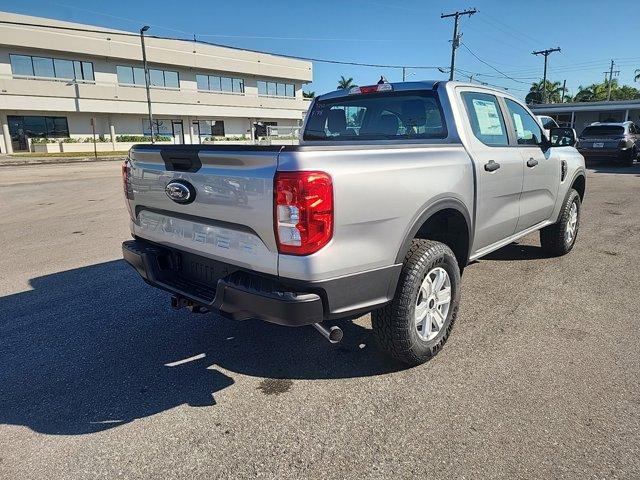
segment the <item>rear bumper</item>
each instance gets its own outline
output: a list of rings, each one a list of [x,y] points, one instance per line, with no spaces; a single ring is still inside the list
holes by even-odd
[[[225,313],[236,319],[257,318],[282,325],[297,326],[315,323],[323,321],[323,308],[320,296],[312,293],[301,293],[288,291],[275,281],[238,270],[223,278],[219,278],[215,283],[194,281],[181,276],[171,263],[171,251],[145,241],[133,240],[123,243],[123,258],[131,264],[146,282],[153,286],[167,291],[203,307]]]
[[[578,152],[586,158],[594,158],[599,157],[604,158],[608,158],[625,159],[632,155],[632,148],[616,149],[595,149],[587,148],[581,149],[579,147]]]
[[[132,266],[148,284],[171,293],[177,297],[208,309],[221,312],[238,320],[256,318],[281,325],[300,326],[337,318],[350,317],[369,311],[389,301],[393,297],[401,265],[356,275],[320,282],[310,282],[274,277],[244,270],[237,267],[161,246],[144,240],[137,239],[123,242],[123,258]],[[199,272],[206,268],[206,274],[197,280],[181,274],[186,270],[180,261],[193,263],[195,257],[196,262],[202,261]]]

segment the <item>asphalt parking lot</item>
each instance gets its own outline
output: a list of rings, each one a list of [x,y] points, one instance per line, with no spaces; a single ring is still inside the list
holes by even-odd
[[[425,366],[405,370],[382,356],[373,344],[368,316],[344,328],[346,341],[332,348],[313,328],[288,329],[255,321],[238,322],[170,310],[168,296],[145,285],[120,258],[120,243],[129,236],[117,162],[0,168],[0,478],[403,478],[481,478],[639,478],[640,466],[640,165],[627,169],[596,165],[590,168],[578,245],[564,258],[544,258],[534,234],[469,266],[464,274],[460,317],[444,350]]]

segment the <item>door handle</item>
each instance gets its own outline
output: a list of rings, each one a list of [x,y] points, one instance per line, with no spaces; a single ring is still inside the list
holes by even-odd
[[[527,162],[527,167],[531,167],[530,168],[537,166],[535,165],[538,165],[538,160],[534,159],[535,158],[530,158]]]
[[[484,167],[485,171],[490,172],[496,171],[496,170],[500,168],[501,165],[493,160],[490,160],[489,162],[484,165]]]

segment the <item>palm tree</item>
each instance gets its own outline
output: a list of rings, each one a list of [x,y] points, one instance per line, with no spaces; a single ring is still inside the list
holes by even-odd
[[[636,69],[634,72],[634,81],[640,81],[640,69]]]
[[[307,91],[309,92],[303,91],[303,98],[306,98],[311,99],[315,97],[315,91]]]
[[[356,86],[353,82],[353,78],[352,77],[346,78],[342,75],[337,86],[338,89],[349,89]]]
[[[547,80],[545,84],[542,80],[539,82],[534,82],[531,87],[530,90],[525,99],[528,104],[543,103],[545,97],[544,92],[546,89],[546,103],[560,103],[562,96],[562,84],[559,82],[552,82]]]
[[[603,101],[607,99],[608,91],[608,82],[592,84],[586,87],[580,86],[574,100],[577,102],[586,102]],[[617,80],[614,79],[612,83],[612,93],[617,89]]]

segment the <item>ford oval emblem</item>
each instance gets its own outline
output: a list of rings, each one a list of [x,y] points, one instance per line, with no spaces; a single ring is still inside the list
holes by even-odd
[[[193,186],[188,182],[183,180],[175,180],[168,183],[165,188],[165,193],[169,198],[177,203],[184,204],[192,203],[195,199],[195,190]]]

